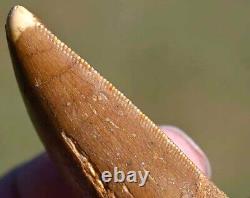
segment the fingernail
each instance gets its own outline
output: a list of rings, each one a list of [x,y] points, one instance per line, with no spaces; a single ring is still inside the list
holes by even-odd
[[[161,126],[160,128],[165,132],[166,132],[169,138],[189,157],[206,176],[210,178],[212,173],[210,163],[207,157],[203,151],[193,140],[193,139],[188,136],[185,132],[178,128],[173,126]]]

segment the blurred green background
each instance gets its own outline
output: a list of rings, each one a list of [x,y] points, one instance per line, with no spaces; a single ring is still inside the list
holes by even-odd
[[[209,157],[213,170],[213,181],[231,197],[248,197],[250,193],[249,183],[250,175],[250,82],[250,1],[210,0],[205,1],[195,0],[184,1],[176,0],[108,0],[50,1],[40,0],[13,1],[1,0],[0,5],[0,104],[0,176],[21,162],[28,160],[44,150],[32,126],[23,104],[14,76],[6,43],[4,26],[6,17],[10,8],[17,3],[23,5],[39,16],[50,29],[82,56],[102,74],[121,90],[141,109],[158,124],[168,124],[175,125],[183,129],[200,144]]]

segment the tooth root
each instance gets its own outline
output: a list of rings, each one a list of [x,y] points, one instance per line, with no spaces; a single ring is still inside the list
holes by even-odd
[[[100,197],[223,197],[227,196],[211,183],[173,142],[146,116],[127,98],[87,63],[49,31],[44,26],[35,16],[21,6],[16,6],[9,15],[6,27],[9,46],[15,72],[25,103],[39,135],[51,157],[73,185],[76,185],[79,192],[84,193],[80,190],[86,189],[86,180],[92,186]],[[125,172],[144,170],[150,171],[149,179],[144,187],[139,187],[138,183],[128,183],[118,184],[113,182],[107,183],[101,183],[101,171],[113,171],[114,165]]]

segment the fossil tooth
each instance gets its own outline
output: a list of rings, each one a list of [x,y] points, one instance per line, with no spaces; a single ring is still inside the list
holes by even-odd
[[[76,186],[79,196],[84,194],[85,185],[89,185],[99,197],[191,197],[225,197],[227,196],[202,174],[198,169],[172,141],[146,116],[128,99],[85,61],[63,43],[55,36],[32,14],[22,6],[16,6],[10,11],[6,26],[7,38],[16,76],[23,97],[33,123],[50,156],[72,184]],[[111,171],[116,167],[125,172],[144,170],[151,171],[145,186],[141,187],[136,183],[123,182],[119,183],[112,182],[104,183],[101,179],[101,172],[106,171]]]

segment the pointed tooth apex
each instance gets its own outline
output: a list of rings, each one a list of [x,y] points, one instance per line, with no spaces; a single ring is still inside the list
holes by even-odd
[[[15,42],[16,41],[17,41],[21,34],[28,28],[36,25],[38,22],[37,18],[30,12],[25,8],[22,6],[17,5],[11,9],[10,13],[9,13],[7,22],[6,27],[9,38],[10,39]]]

